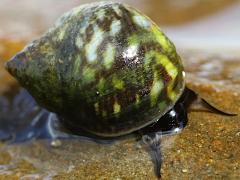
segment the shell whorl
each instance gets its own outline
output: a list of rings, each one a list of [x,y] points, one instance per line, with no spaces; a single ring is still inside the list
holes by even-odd
[[[125,134],[140,128],[157,120],[173,106],[181,94],[184,88],[184,73],[182,64],[174,46],[154,22],[138,11],[129,6],[118,3],[113,3],[105,2],[85,5],[76,8],[62,16],[57,22],[54,27],[37,40],[31,44],[7,63],[7,68],[12,75],[16,77],[23,86],[28,89],[38,102],[48,109],[61,115],[68,126],[75,126],[98,135],[107,136],[113,136]],[[69,121],[70,116],[74,121]]]

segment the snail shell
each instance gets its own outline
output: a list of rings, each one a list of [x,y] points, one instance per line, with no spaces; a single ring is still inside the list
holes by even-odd
[[[184,86],[184,73],[182,63],[173,44],[164,34],[154,22],[144,15],[130,6],[119,3],[105,2],[88,4],[76,8],[65,14],[56,22],[55,26],[38,39],[34,41],[9,61],[6,65],[7,70],[19,81],[21,85],[27,89],[39,104],[51,111],[57,113],[61,118],[62,122],[76,133],[81,129],[100,136],[117,136],[129,133],[155,122],[169,110],[172,108],[183,92]]]

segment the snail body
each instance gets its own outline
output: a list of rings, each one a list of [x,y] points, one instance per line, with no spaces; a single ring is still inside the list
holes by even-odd
[[[50,30],[41,37],[30,44],[7,63],[6,68],[30,93],[40,105],[53,112],[57,113],[64,124],[77,134],[80,129],[99,136],[110,137],[124,135],[156,122],[174,106],[182,94],[185,86],[183,65],[172,42],[168,39],[158,26],[147,17],[130,6],[119,3],[102,2],[80,6],[63,15]]]

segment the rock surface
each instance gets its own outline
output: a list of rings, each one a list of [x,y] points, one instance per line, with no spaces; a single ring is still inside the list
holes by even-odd
[[[111,144],[99,144],[83,140],[54,142],[44,141],[35,141],[25,144],[18,144],[12,145],[1,143],[0,164],[0,179],[41,179],[45,178],[60,179],[149,179],[156,179],[154,172],[154,167],[146,147],[142,142],[131,139],[121,140]],[[162,179],[240,179],[240,116],[227,116],[211,112],[196,103],[189,108],[189,122],[185,129],[179,134],[163,137],[162,148],[163,156]],[[187,82],[188,86],[197,91],[203,96],[209,99],[223,109],[230,112],[240,113],[240,83],[239,79],[240,65],[240,57],[236,56],[228,57],[220,55],[207,54],[203,52],[189,52],[183,51],[182,55],[187,73]]]

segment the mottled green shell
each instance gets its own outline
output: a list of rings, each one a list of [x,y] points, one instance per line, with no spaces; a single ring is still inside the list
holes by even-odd
[[[94,134],[102,136],[116,136],[126,134],[141,128],[156,121],[170,109],[172,108],[182,93],[184,88],[184,73],[182,63],[178,55],[174,46],[154,22],[138,11],[126,5],[119,3],[100,2],[100,3],[88,4],[78,7],[67,13],[57,21],[56,25],[52,28],[40,38],[34,41],[7,63],[6,67],[11,74],[16,77],[20,84],[30,92],[39,104],[60,115],[64,124],[78,133],[78,129],[83,129]]]

